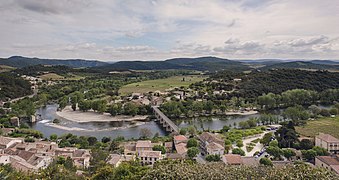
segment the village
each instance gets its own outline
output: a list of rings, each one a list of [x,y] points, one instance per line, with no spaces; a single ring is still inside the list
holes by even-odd
[[[251,166],[268,165],[261,159],[269,159],[273,166],[278,167],[282,167],[286,165],[304,161],[311,166],[324,168],[339,174],[339,157],[337,154],[339,151],[339,140],[330,135],[321,133],[313,139],[314,145],[328,150],[328,155],[324,156],[316,156],[312,164],[306,161],[299,150],[293,149],[293,155],[287,158],[283,158],[280,160],[271,160],[273,157],[264,150],[268,147],[262,145],[259,153],[252,155],[248,153],[242,155],[235,151],[235,146],[231,152],[225,147],[225,141],[214,133],[204,132],[191,138],[185,135],[174,135],[172,141],[164,142],[153,142],[149,140],[125,141],[118,146],[122,149],[121,153],[110,153],[105,162],[117,168],[123,162],[136,161],[145,166],[152,166],[159,161],[170,160],[180,161],[188,158],[203,164],[215,161],[220,161],[226,165],[233,166]],[[0,136],[0,164],[9,164],[15,169],[19,171],[30,172],[36,172],[40,169],[44,169],[58,157],[70,158],[80,173],[85,169],[89,168],[90,164],[90,159],[92,158],[90,149],[80,149],[73,147],[68,147],[60,148],[56,142],[46,141],[26,142],[21,138],[13,138]]]

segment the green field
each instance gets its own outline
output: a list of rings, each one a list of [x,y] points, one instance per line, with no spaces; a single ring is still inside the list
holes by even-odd
[[[46,74],[39,76],[41,79],[46,80],[79,80],[84,78],[84,77],[69,73],[69,74],[66,75],[68,76],[63,76],[53,73],[50,73]]]
[[[338,138],[339,138],[339,118],[338,116],[334,118],[327,117],[329,118],[322,118],[315,120],[311,121],[307,121],[307,125],[298,127],[296,127],[297,132],[304,136],[310,137],[314,137],[316,135],[320,132],[330,134],[335,137]]]
[[[188,87],[190,84],[201,81],[207,76],[202,76],[193,75],[189,76],[175,76],[163,79],[149,80],[136,83],[129,84],[122,87],[118,92],[124,95],[132,93],[146,93],[151,91],[153,92],[158,90],[161,91],[165,91],[166,89],[184,86],[184,87]],[[185,78],[185,81],[183,81],[183,78]]]
[[[3,72],[7,72],[15,69],[15,68],[8,66],[4,65],[0,65],[0,73]]]

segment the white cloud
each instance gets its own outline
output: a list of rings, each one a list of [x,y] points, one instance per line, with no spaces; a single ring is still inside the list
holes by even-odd
[[[331,0],[284,0],[212,0],[206,1],[184,0],[147,0],[143,1],[127,0],[76,0],[72,1],[66,0],[9,0],[0,2],[0,56],[20,55],[57,58],[80,58],[110,60],[117,58],[130,60],[160,59],[183,56],[188,57],[207,55],[214,55],[229,58],[302,58],[311,59],[315,58],[330,59],[339,59],[338,41],[339,35],[339,2]]]

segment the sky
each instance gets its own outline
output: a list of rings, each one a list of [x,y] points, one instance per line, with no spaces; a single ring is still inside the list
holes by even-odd
[[[0,57],[7,57],[15,55],[44,58],[72,59],[76,58],[101,60],[106,61],[131,60],[160,60],[178,57],[216,56],[231,59],[339,59],[339,0],[1,0],[0,5]]]

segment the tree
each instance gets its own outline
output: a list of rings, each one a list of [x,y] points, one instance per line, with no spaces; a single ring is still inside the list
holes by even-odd
[[[230,152],[228,151],[231,150],[232,146],[232,142],[230,140],[226,139],[225,142],[225,149],[226,153]]]
[[[166,152],[166,150],[164,146],[160,145],[156,145],[154,146],[153,146],[152,150],[155,151],[161,151],[162,154],[165,154]]]
[[[316,151],[317,155],[320,156],[325,156],[329,154],[327,150],[324,148],[317,146],[315,146],[311,149],[315,151]]]
[[[51,142],[52,141],[56,141],[58,137],[56,134],[51,134],[50,137]]]
[[[119,142],[117,140],[113,140],[110,144],[109,149],[109,151],[115,151],[119,149]]]
[[[266,150],[267,153],[274,157],[274,159],[280,159],[280,157],[283,153],[281,149],[279,147],[275,146],[268,146]]]
[[[308,150],[313,148],[314,145],[312,141],[308,139],[302,139],[300,142],[300,149]]]
[[[317,156],[317,152],[315,150],[311,149],[309,150],[301,150],[302,155],[306,160],[310,161],[314,160],[315,156]]]
[[[267,166],[273,166],[273,164],[271,160],[267,158],[264,157],[260,159],[259,162],[261,164]]]
[[[221,158],[219,154],[215,154],[217,155],[207,155],[206,157],[206,161],[211,162],[217,162],[221,160]]]
[[[247,121],[241,121],[243,122],[239,122],[239,127],[242,129],[246,129],[250,128],[250,127]]]
[[[222,133],[225,133],[229,131],[230,129],[230,127],[226,125],[224,126],[223,127],[221,130]]]
[[[196,128],[193,126],[189,126],[187,129],[187,130],[191,137],[193,137],[196,133]]]
[[[87,140],[89,144],[89,146],[93,146],[97,141],[97,138],[95,137],[88,137]]]
[[[286,157],[289,161],[290,158],[296,155],[296,153],[291,149],[284,149],[282,150],[284,157]]]
[[[273,133],[271,132],[267,133],[266,133],[260,141],[260,143],[265,145],[269,144],[269,143],[273,137]]]
[[[338,109],[336,108],[331,108],[329,112],[331,115],[338,115]]]
[[[244,146],[243,141],[240,139],[236,141],[237,148],[238,146],[240,148]]]
[[[331,116],[331,114],[329,110],[325,109],[321,109],[320,115],[325,116],[323,117],[327,117]]]
[[[101,141],[102,143],[106,143],[111,141],[111,138],[109,137],[105,137],[107,136],[103,137]]]
[[[144,139],[149,138],[152,136],[152,131],[150,129],[146,128],[142,128],[140,131],[140,138]]]
[[[188,149],[187,154],[190,159],[192,159],[196,157],[199,153],[199,149],[196,147],[192,147]]]
[[[192,138],[188,140],[187,144],[187,148],[196,147],[198,147],[198,141],[194,138]]]
[[[232,150],[232,154],[238,154],[242,156],[245,156],[245,152],[241,149],[239,148],[235,148]]]
[[[125,104],[124,107],[124,114],[128,115],[132,115],[133,116],[137,115],[138,111],[138,108],[136,104],[131,102],[129,102]]]
[[[186,128],[181,128],[179,134],[182,135],[186,135],[187,131]]]

